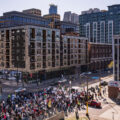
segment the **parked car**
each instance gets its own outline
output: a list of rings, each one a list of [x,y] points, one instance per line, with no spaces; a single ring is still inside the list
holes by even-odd
[[[16,80],[16,77],[10,77],[6,78],[9,80]]]
[[[26,91],[26,88],[17,88],[19,89],[15,90],[15,93],[24,92]]]
[[[103,86],[107,86],[108,84],[109,83],[105,81],[101,81],[100,85]]]
[[[88,104],[90,106],[98,108],[101,108],[101,103],[95,100],[91,100],[93,101],[89,101]]]

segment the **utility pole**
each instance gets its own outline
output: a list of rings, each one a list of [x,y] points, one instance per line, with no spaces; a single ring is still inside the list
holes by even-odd
[[[69,81],[70,87],[70,95],[71,93],[71,80]]]
[[[24,87],[24,81],[23,77],[20,78],[22,78],[22,87]],[[23,76],[23,72],[22,75]]]
[[[86,115],[89,119],[88,108],[88,77],[86,77],[87,79],[87,96],[86,109]]]
[[[18,75],[18,55],[17,58],[16,62],[17,66],[17,73],[16,77],[17,85],[18,87],[18,80],[19,82],[18,78],[19,80]]]
[[[99,86],[100,92],[99,90],[100,93],[98,94],[101,94],[101,73],[100,68],[99,66],[99,71],[100,75],[99,80],[100,84],[99,82]]]
[[[2,99],[2,82],[0,80],[0,102]]]
[[[89,120],[90,118],[89,119],[88,107],[88,81],[89,77],[85,75],[86,73],[82,73],[84,74],[80,75],[85,77],[87,81],[86,80],[87,84],[87,93],[86,106],[86,115],[88,118]],[[86,74],[91,74],[91,72],[89,72]]]
[[[37,87],[39,83],[38,82],[38,70],[37,73]]]

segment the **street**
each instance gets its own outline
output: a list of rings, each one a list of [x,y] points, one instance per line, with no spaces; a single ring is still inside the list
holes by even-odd
[[[113,101],[109,98],[108,99],[108,95],[107,91],[105,95],[101,95],[104,97],[101,99],[102,98],[98,99],[99,103],[100,101],[102,105],[102,109],[99,109],[92,107],[87,108],[89,109],[89,112],[90,120],[120,120],[120,106],[118,105]],[[86,109],[81,109],[83,110],[79,111],[79,115],[81,119],[82,120],[82,118],[84,118],[86,113]],[[106,77],[102,77],[101,79],[108,82],[112,80],[113,78],[112,76],[108,76]],[[71,115],[67,118],[65,119],[67,120],[71,120],[75,119],[75,117],[74,112],[73,114],[69,114]],[[91,87],[96,87],[94,86],[99,85],[99,82],[89,85],[89,89]],[[105,88],[108,89],[108,87]],[[103,100],[107,99],[106,100],[106,101]],[[86,87],[85,88],[86,90]]]
[[[102,103],[101,104],[102,108],[101,109],[93,108],[95,107],[90,107],[88,108],[90,119],[91,120],[119,120],[120,116],[120,106],[116,105],[116,103],[110,99],[109,100],[107,91],[108,87],[102,87],[101,91],[103,91],[103,89],[106,89],[106,93],[103,95],[102,93],[102,98],[101,98],[97,96],[97,100]],[[3,92],[2,96],[3,98],[7,98],[8,94],[10,94],[14,92],[18,87],[22,87],[22,83],[19,83],[17,87],[17,85],[15,81],[2,81]],[[46,81],[42,83],[38,86],[35,84],[29,84],[28,86],[26,83],[24,87],[28,90],[26,91],[36,91],[41,89],[44,88],[48,87],[52,80],[50,81]],[[76,79],[77,80],[72,81],[72,86],[80,87],[79,88],[79,90],[87,89],[86,85],[86,81],[84,77],[83,79],[84,79],[83,81],[81,77],[81,81]],[[90,79],[88,88],[99,86],[100,81],[98,80],[91,80]],[[106,76],[102,75],[101,77],[101,81],[105,81],[108,82],[112,80],[113,78],[113,76],[112,75],[108,75]],[[79,112],[79,115],[81,119],[85,117],[86,111],[86,107],[85,105],[85,109],[81,109]],[[67,115],[66,120],[71,120],[75,117],[75,113],[73,112]],[[95,76],[94,74],[92,75],[89,76],[91,77]],[[68,86],[69,88],[69,84],[65,84]]]

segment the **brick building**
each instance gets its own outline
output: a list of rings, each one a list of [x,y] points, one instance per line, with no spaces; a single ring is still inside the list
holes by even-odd
[[[88,47],[89,61],[89,67],[90,71],[94,71],[98,69],[103,69],[103,70],[107,68],[108,68],[108,66],[112,60],[112,48],[111,44],[102,44],[88,43]]]
[[[58,29],[54,29],[43,27],[36,26],[32,25],[23,25],[25,26],[20,26],[5,28],[0,29],[0,47],[1,45],[0,54],[0,69],[15,70],[23,72],[32,73],[36,73],[41,72],[45,74],[50,74],[46,76],[52,76],[59,75],[62,73],[59,71],[64,71],[64,69],[68,69],[68,71],[70,67],[74,67],[79,66],[86,64],[87,44],[87,39],[83,37],[81,37],[74,35],[60,35],[60,30]],[[57,73],[59,74],[55,74],[55,72]]]

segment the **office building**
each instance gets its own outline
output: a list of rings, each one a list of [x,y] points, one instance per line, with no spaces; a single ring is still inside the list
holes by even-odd
[[[94,8],[96,9],[91,9],[87,11],[83,11],[81,15],[79,16],[80,30],[80,36],[83,36],[88,38],[89,44],[91,44],[90,56],[90,65],[91,63],[92,58],[94,58],[93,63],[94,65],[97,62],[101,63],[101,60],[106,61],[105,63],[107,68],[107,64],[110,63],[110,59],[112,62],[112,47],[113,35],[117,35],[120,34],[120,20],[119,22],[120,16],[119,17],[120,9],[120,5],[118,4],[119,5],[114,5],[108,6],[108,10],[101,10]],[[97,51],[102,51],[103,56],[99,57],[98,58],[98,54],[96,54],[91,53],[92,49],[95,49],[91,47],[95,45],[100,47],[96,47],[96,51],[94,53]],[[106,57],[103,57],[106,51],[108,51],[109,56],[108,54]],[[105,69],[105,68],[101,66],[100,69]],[[107,48],[108,46],[109,50],[105,48]],[[92,55],[94,56],[91,56]],[[92,65],[91,66],[92,68]]]
[[[3,16],[0,17],[0,28],[11,27],[17,26],[20,25],[27,25],[25,24],[32,25],[36,25],[44,27],[49,27],[49,22],[50,24],[49,20],[46,19],[40,16],[40,14],[41,14],[39,10],[33,9],[29,9],[31,10],[25,10],[22,12],[14,11],[3,13]],[[38,11],[36,12],[33,11]]]
[[[60,21],[60,15],[58,14],[56,13],[58,12],[50,12],[50,10],[53,11],[51,10],[52,8],[50,7],[54,6],[53,7],[55,6],[53,5],[50,5],[49,12],[49,14],[42,16],[50,22],[49,24],[50,28],[55,28],[55,22]]]
[[[118,35],[120,32],[120,20],[119,22],[120,16],[119,17],[120,10],[120,6],[119,4],[117,5],[108,6],[108,10],[101,10],[101,12],[98,8],[97,10],[95,9],[91,9],[88,11],[81,12],[83,13],[79,16],[80,30],[80,34],[81,36],[85,36],[88,37],[89,41],[89,42],[98,43],[108,43],[112,44],[113,36],[114,35]]]
[[[61,33],[61,34],[70,33],[70,32],[73,33],[73,32],[79,34],[79,26],[80,25],[69,22],[62,21],[59,21],[55,22],[55,28],[60,29]]]
[[[77,24],[79,24],[79,15],[75,13],[72,13],[71,16],[71,22]]]
[[[71,11],[67,11],[69,12],[65,12],[64,15],[63,21],[67,22],[71,22]]]
[[[51,4],[50,3],[49,14],[57,14],[57,5]]]
[[[41,16],[41,10],[33,8],[31,9],[23,10],[23,13],[30,14],[38,16]]]
[[[55,28],[55,22],[60,21],[60,15],[58,14],[46,14],[48,15],[44,15],[43,17],[48,20],[49,20],[50,24],[49,22],[49,27],[51,28]]]
[[[75,24],[79,24],[79,18],[78,14],[72,13],[70,12],[72,11],[67,11],[69,12],[65,12],[64,15],[63,21],[68,22],[74,23]]]
[[[120,35],[116,35],[114,36],[113,47],[113,57],[114,65],[113,69],[114,79],[116,81],[120,81]]]

